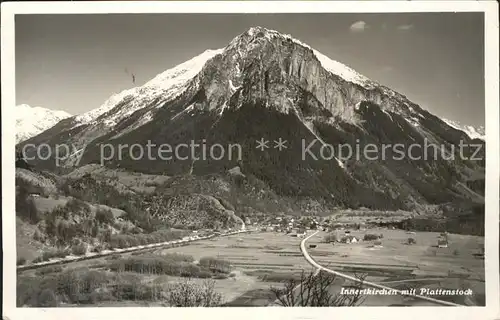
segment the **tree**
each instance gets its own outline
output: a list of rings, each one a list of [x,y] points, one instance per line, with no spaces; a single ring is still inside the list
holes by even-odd
[[[38,306],[41,307],[57,307],[58,303],[57,298],[53,290],[49,289],[45,289],[40,292],[40,293],[38,297]]]
[[[338,306],[355,306],[362,303],[362,297],[359,292],[353,295],[333,293],[330,288],[336,279],[335,275],[323,271],[306,273],[302,271],[300,279],[289,279],[282,288],[278,288],[271,286],[271,292],[273,292],[278,302],[281,306],[290,307],[294,306],[309,307]],[[356,284],[350,288],[361,288],[361,284],[366,276],[357,277],[361,282]]]
[[[114,221],[115,220],[112,212],[110,211],[112,210],[106,209],[98,208],[95,214],[95,220],[102,224],[112,224]]]
[[[324,239],[324,242],[329,243],[338,241],[337,240],[337,235],[334,233],[330,233],[326,235]]]
[[[363,240],[366,241],[378,240],[379,238],[379,236],[375,234],[365,234]]]
[[[224,260],[211,257],[202,257],[199,261],[199,265],[204,267],[212,271],[213,272],[225,273],[229,273],[231,269],[231,265],[229,261]]]
[[[26,161],[22,152],[20,151],[16,151],[16,155],[15,166],[16,168],[20,168],[32,171],[33,167]]]
[[[215,291],[215,281],[211,280],[206,281],[201,284],[197,284],[188,279],[184,280],[184,281],[177,283],[171,287],[168,293],[166,301],[169,306],[182,307],[216,307],[221,305],[223,301],[221,294]]]
[[[28,188],[24,185],[20,185],[15,189],[17,189],[15,203],[16,215],[25,220],[31,223],[35,224],[39,222],[40,218],[38,210],[33,200],[29,196],[29,192]]]
[[[409,245],[416,244],[416,240],[413,238],[409,238],[408,237],[407,242]]]

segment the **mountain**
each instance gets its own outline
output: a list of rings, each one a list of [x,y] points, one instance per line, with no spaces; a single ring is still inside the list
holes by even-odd
[[[63,119],[71,117],[71,115],[64,111],[60,111],[52,110],[40,107],[32,107],[26,104],[17,105],[15,110],[16,116],[16,144],[26,140],[48,129],[56,124]]]
[[[472,139],[479,139],[484,141],[485,139],[485,130],[484,126],[474,127],[475,126],[465,125],[457,121],[447,120],[449,119],[443,119],[443,121],[452,127],[459,130],[464,132]]]
[[[471,156],[484,157],[484,147],[476,155],[473,149],[467,149],[460,155],[458,148],[461,142],[471,144],[476,140],[389,88],[367,78],[288,35],[259,27],[254,27],[236,37],[224,48],[206,51],[193,59],[160,74],[144,85],[115,94],[99,108],[82,115],[68,118],[26,142],[52,145],[66,142],[75,148],[59,168],[53,157],[32,162],[37,166],[56,171],[72,170],[76,166],[102,163],[112,170],[117,168],[150,174],[192,177],[182,181],[183,189],[233,198],[235,206],[241,205],[243,195],[276,204],[276,210],[283,210],[284,202],[299,210],[313,206],[321,208],[352,207],[417,210],[423,205],[453,202],[475,203],[484,201],[484,160],[466,159]],[[138,157],[127,148],[134,144],[143,145],[167,145],[178,151],[174,158],[162,159],[157,152],[149,159]],[[240,145],[239,154],[209,159],[201,158],[205,151],[231,145]],[[118,150],[110,160],[102,161],[101,148],[111,149]],[[270,147],[263,152],[256,148],[256,140],[267,139]],[[342,145],[356,153],[349,157],[338,153]],[[286,141],[286,150],[274,149],[274,141]],[[379,149],[375,157],[359,150],[373,149],[373,145]],[[192,146],[193,141],[201,146],[198,150],[178,145]],[[236,177],[230,174],[236,169],[241,174]],[[263,200],[262,194],[273,196]]]

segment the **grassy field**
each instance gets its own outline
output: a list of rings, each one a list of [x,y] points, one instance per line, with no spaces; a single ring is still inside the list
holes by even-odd
[[[291,237],[281,234],[268,232],[270,233],[255,233],[238,235],[197,242],[185,247],[162,250],[162,253],[182,252],[184,254],[190,255],[197,259],[207,256],[217,257],[231,262],[236,276],[230,279],[217,280],[216,285],[217,290],[222,294],[228,304],[234,306],[264,306],[274,301],[274,297],[269,290],[271,286],[280,286],[280,282],[291,277],[299,277],[302,270],[313,270],[303,257],[300,251],[300,239]]]
[[[470,300],[459,296],[439,298],[457,303],[480,305],[484,303],[484,261],[476,256],[484,242],[484,237],[448,234],[448,248],[437,248],[438,241],[441,237],[439,233],[429,232],[408,233],[404,231],[376,228],[363,231],[351,231],[351,235],[355,236],[359,239],[363,239],[365,233],[382,234],[381,246],[374,246],[374,241],[362,241],[350,244],[338,243],[322,243],[326,233],[322,232],[309,240],[307,244],[316,244],[316,248],[308,250],[312,257],[320,264],[334,270],[350,274],[363,273],[368,275],[367,280],[400,289],[413,288],[470,289],[475,293]],[[335,232],[341,238],[344,234],[344,230]],[[409,238],[415,239],[415,244],[407,244]]]
[[[362,242],[350,244],[330,244],[321,242],[326,234],[322,232],[308,240],[308,244],[316,244],[316,248],[308,249],[312,257],[323,266],[352,275],[359,274],[367,274],[367,280],[395,288],[404,289],[409,286],[419,288],[472,289],[475,295],[471,298],[457,297],[435,297],[442,299],[470,305],[484,304],[484,282],[483,261],[474,257],[482,238],[453,235],[449,235],[449,248],[435,248],[439,234],[433,233],[424,233],[408,234],[401,230],[373,229],[368,231],[353,231],[352,234],[362,238],[365,232],[384,234],[381,248],[370,248],[371,242]],[[303,269],[307,272],[313,269],[300,253],[300,243],[302,239],[275,232],[258,232],[199,241],[187,246],[160,250],[139,254],[123,254],[120,258],[169,255],[176,253],[192,257],[195,263],[204,257],[213,257],[231,262],[231,275],[223,278],[215,278],[215,290],[222,295],[224,303],[229,306],[264,306],[272,304],[275,300],[274,294],[270,291],[271,286],[277,287],[290,278],[299,278]],[[427,302],[399,296],[382,296],[366,296],[363,305],[368,306],[413,305],[434,305]],[[139,274],[141,282],[167,285],[182,282],[185,278],[173,275],[157,275]],[[109,265],[114,259],[108,257],[96,260],[79,262],[71,265],[71,268],[87,268],[109,272]],[[138,305],[162,306],[160,302],[109,301],[92,305],[104,307]],[[337,293],[346,284],[340,277],[331,290]],[[415,238],[417,244],[409,245],[405,244],[409,237]],[[198,278],[190,280],[201,283],[206,279]]]
[[[316,244],[316,248],[308,250],[321,265],[350,274],[368,274],[368,280],[380,283],[390,282],[386,286],[402,289],[407,287],[452,289],[471,288],[475,294],[470,300],[457,296],[440,298],[462,304],[482,304],[484,300],[484,261],[473,256],[485,240],[481,237],[454,235],[448,235],[449,248],[436,248],[440,233],[422,232],[408,234],[404,231],[379,228],[351,233],[362,239],[365,233],[384,233],[381,248],[371,248],[372,243],[364,242],[349,244],[330,244],[322,243],[325,233],[320,233],[309,240],[307,244]],[[245,305],[259,305],[260,301],[255,297],[266,296],[270,284],[278,283],[289,277],[298,277],[302,269],[309,271],[311,267],[302,256],[299,246],[301,239],[278,233],[265,232],[215,239],[196,243],[187,247],[164,250],[166,252],[181,252],[197,258],[204,256],[214,256],[231,261],[233,267],[249,277],[239,277],[219,283],[218,287],[226,296],[233,298],[233,285],[248,289],[246,293],[235,299]],[[434,305],[423,301],[400,297],[369,296],[363,305]],[[405,244],[410,236],[416,240],[416,244],[410,245]],[[340,291],[340,286],[333,289]]]

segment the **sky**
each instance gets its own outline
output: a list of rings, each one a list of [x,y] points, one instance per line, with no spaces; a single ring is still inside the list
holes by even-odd
[[[102,15],[16,15],[16,104],[26,104],[78,114],[100,107],[111,95],[146,82],[158,74],[205,51],[224,47],[235,37],[253,26],[261,26],[291,35],[333,59],[346,64],[360,73],[407,96],[410,100],[439,116],[471,125],[484,125],[484,38],[482,13],[387,13],[371,14],[355,13],[317,14],[124,14]],[[131,72],[136,76],[136,85],[132,83]]]

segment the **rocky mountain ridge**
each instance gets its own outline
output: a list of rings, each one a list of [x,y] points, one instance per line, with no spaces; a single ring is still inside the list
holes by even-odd
[[[190,159],[186,153],[171,161],[156,159],[135,159],[126,151],[106,162],[105,166],[153,174],[204,176],[208,174],[223,174],[238,166],[243,174],[253,176],[282,197],[325,201],[337,206],[395,209],[412,209],[417,204],[438,203],[467,199],[474,202],[482,197],[480,188],[469,188],[482,184],[476,182],[484,178],[484,149],[478,154],[480,161],[460,158],[454,146],[475,141],[464,132],[453,127],[400,94],[359,74],[348,67],[330,59],[294,38],[260,27],[255,27],[236,37],[223,49],[209,51],[161,74],[144,86],[125,91],[112,97],[99,109],[82,116],[67,119],[29,141],[36,144],[41,143],[56,144],[63,141],[73,144],[82,154],[78,166],[102,162],[100,145],[116,146],[133,143],[177,146],[194,141],[203,142],[209,147],[215,144],[239,144],[242,148],[242,159]],[[370,145],[401,145],[407,150],[413,145],[433,144],[445,149],[426,152],[421,148],[411,157],[396,158],[397,152],[392,148],[382,157],[375,159],[333,156],[326,159],[300,158],[302,146],[311,144],[310,153],[318,155],[327,146],[349,145],[353,149]],[[255,149],[255,142],[263,138],[273,141],[281,139],[288,143],[286,152],[271,149],[264,153]],[[69,171],[77,162],[79,156],[70,156],[63,162]],[[37,163],[55,170],[53,159]],[[453,159],[444,159],[442,154],[453,154]],[[467,149],[465,154],[470,156],[473,152]]]

